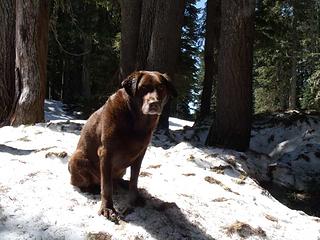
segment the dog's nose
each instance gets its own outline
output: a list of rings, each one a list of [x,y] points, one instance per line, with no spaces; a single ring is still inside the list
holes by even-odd
[[[150,101],[149,104],[150,108],[158,108],[160,106],[160,102],[156,100],[152,100],[154,101]]]
[[[153,111],[159,113],[160,113],[161,109],[160,111],[160,101],[155,100],[150,102],[149,103],[149,111]]]

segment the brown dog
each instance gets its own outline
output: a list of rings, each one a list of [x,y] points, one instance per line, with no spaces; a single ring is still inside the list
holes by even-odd
[[[100,184],[101,188],[101,207],[98,213],[116,222],[118,217],[113,205],[113,181],[122,178],[125,173],[127,167],[131,167],[131,174],[129,184],[130,204],[137,204],[140,198],[137,188],[137,183],[142,160],[157,124],[164,105],[166,104],[170,96],[176,96],[176,91],[166,75],[158,72],[140,71],[133,73],[126,79],[122,83],[122,88],[112,95],[102,107],[90,116],[87,122],[83,127],[76,151],[71,157],[69,161],[69,170],[71,174],[71,184],[78,187],[83,191],[90,191]]]

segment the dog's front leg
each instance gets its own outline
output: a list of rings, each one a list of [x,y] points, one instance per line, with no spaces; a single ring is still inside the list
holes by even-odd
[[[141,195],[139,194],[137,186],[138,182],[139,173],[140,173],[141,164],[145,154],[146,150],[147,149],[144,149],[131,166],[131,172],[129,186],[129,201],[131,205],[136,206],[141,206],[145,205],[145,201]]]
[[[112,171],[112,158],[111,154],[107,151],[105,147],[101,147],[99,150],[100,165],[101,181],[101,206],[99,211],[98,214],[104,216],[110,220],[116,223],[118,223],[119,222],[119,218],[117,213],[113,206],[113,200],[112,196],[113,192]]]

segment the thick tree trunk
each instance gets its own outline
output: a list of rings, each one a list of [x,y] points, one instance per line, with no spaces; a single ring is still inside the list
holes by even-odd
[[[136,66],[136,70],[142,70],[146,68],[147,63],[147,59],[150,47],[150,45],[152,34],[153,27],[156,8],[156,4],[157,0],[142,0],[141,20],[139,34],[139,40],[137,50]]]
[[[135,69],[136,57],[139,36],[139,32],[141,15],[141,0],[119,0],[121,7],[121,39],[120,62],[120,67],[119,80],[121,81]]]
[[[13,116],[11,124],[13,125],[26,124],[31,124],[44,121],[44,104],[45,92],[46,70],[47,57],[48,39],[48,0],[36,0],[34,1],[17,1],[16,6],[16,86],[20,86],[18,89],[19,98]]]
[[[147,64],[146,68],[149,70],[153,70],[158,71],[163,73],[167,73],[173,78],[175,73],[180,44],[181,34],[181,29],[183,20],[183,16],[185,7],[185,0],[178,0],[174,1],[170,0],[160,0],[162,1],[157,1],[156,10],[151,39],[149,52],[147,60]],[[169,125],[168,121],[170,110],[169,104],[167,104],[161,116],[158,127],[161,128],[167,129]]]
[[[217,105],[216,120],[213,124],[207,140],[207,144],[225,147],[243,151],[249,147],[252,115],[252,76],[253,54],[253,40],[254,18],[255,0],[239,1],[222,1],[221,10],[221,32],[219,58],[219,75],[217,89]]]
[[[15,0],[4,0],[0,2],[0,125],[5,125],[9,124],[9,120],[11,111],[14,104],[15,90],[15,30]]]
[[[205,41],[205,45],[204,49],[205,51],[204,55],[205,71],[202,90],[200,110],[198,120],[202,120],[210,114],[210,110],[212,94],[212,90],[215,89],[216,84],[216,79],[218,72],[218,55],[219,43],[220,29],[221,5],[221,0],[211,0],[207,2],[206,28]]]

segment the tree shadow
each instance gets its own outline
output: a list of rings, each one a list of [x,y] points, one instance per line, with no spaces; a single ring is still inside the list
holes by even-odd
[[[122,213],[122,217],[125,222],[142,227],[154,238],[160,240],[194,239],[205,240],[214,240],[214,238],[206,233],[204,229],[189,220],[183,212],[175,202],[166,202],[156,197],[152,196],[149,192],[144,189],[139,189],[140,194],[144,198],[146,202],[144,207],[128,207],[128,190],[120,186],[115,186],[113,198],[114,198],[114,206],[118,212]],[[78,191],[82,194],[94,202],[98,203],[100,200],[100,194],[89,194]]]
[[[12,155],[20,155],[18,156],[28,155],[37,150],[34,149],[32,150],[17,149],[19,148],[12,147],[2,144],[0,144],[0,152],[8,153]]]

